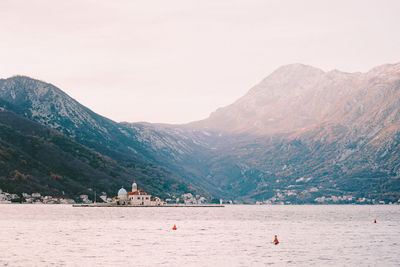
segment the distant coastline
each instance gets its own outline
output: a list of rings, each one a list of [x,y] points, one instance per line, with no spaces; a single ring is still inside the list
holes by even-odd
[[[130,208],[128,207],[134,208],[138,208],[138,207],[142,208],[151,207],[178,207],[225,207],[224,205],[214,204],[174,204],[154,205],[118,205],[110,203],[95,203],[91,204],[75,204],[71,206],[76,207],[125,207]]]

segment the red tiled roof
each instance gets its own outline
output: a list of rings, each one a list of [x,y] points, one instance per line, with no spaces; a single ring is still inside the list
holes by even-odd
[[[126,193],[129,195],[148,195],[145,191],[141,190],[137,190],[139,191],[129,192]]]

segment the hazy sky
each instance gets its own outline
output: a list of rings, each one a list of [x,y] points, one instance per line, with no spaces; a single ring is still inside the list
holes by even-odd
[[[18,74],[25,75],[52,83],[86,106],[103,115],[117,121],[139,121],[181,123],[205,118],[217,108],[231,103],[244,94],[255,84],[281,65],[299,62],[327,70],[336,69],[350,72],[367,70],[377,65],[400,62],[400,1],[367,1],[322,1],[282,1],[184,0],[180,1],[126,0],[90,1],[86,0],[38,0],[32,1],[0,0],[0,77],[5,78]]]

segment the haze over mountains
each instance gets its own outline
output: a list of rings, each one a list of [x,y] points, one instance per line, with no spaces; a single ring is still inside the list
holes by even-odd
[[[399,80],[400,64],[386,65],[375,68],[367,73],[346,73],[335,70],[328,72],[312,67],[300,64],[292,64],[280,68],[274,72],[254,87],[245,95],[229,106],[219,109],[211,114],[209,118],[199,122],[191,123],[201,128],[207,128],[218,131],[241,132],[247,132],[253,134],[287,133],[296,131],[308,126],[327,121],[349,125],[361,119],[371,123],[390,123],[384,119],[390,119],[390,113],[394,116],[397,97],[395,89]],[[391,110],[389,115],[382,117],[375,117],[374,114],[384,110]],[[388,94],[393,94],[391,98]]]
[[[26,77],[19,76],[0,80],[0,97],[2,109],[1,129],[10,129],[27,138],[32,138],[30,134],[21,129],[23,123],[16,125],[4,118],[15,117],[15,120],[28,120],[39,127],[47,127],[62,133],[64,139],[114,165],[95,169],[103,174],[101,190],[116,190],[120,183],[130,184],[133,175],[149,192],[158,193],[168,189],[175,194],[189,191],[202,193],[211,197],[220,197],[247,202],[270,199],[295,203],[313,203],[318,198],[325,196],[342,196],[365,197],[378,200],[397,201],[400,195],[400,64],[379,66],[366,73],[346,73],[335,70],[327,72],[301,64],[293,64],[279,68],[231,105],[217,110],[204,120],[183,125],[168,125],[141,123],[118,123],[103,117],[86,108],[52,85]],[[51,181],[48,186],[54,192],[68,191],[70,184],[52,180],[50,173],[56,172],[50,166],[39,174],[33,165],[30,170],[15,164],[16,159],[1,154],[2,169],[0,175],[1,186],[13,184],[13,189],[20,191],[29,189],[9,173],[17,171],[25,175]],[[66,172],[65,176],[72,182],[79,184],[71,193],[84,192],[89,183],[83,177],[78,182],[75,174]],[[8,135],[0,136],[2,143],[25,155],[29,149],[15,143],[11,144]],[[96,184],[96,178],[91,175],[90,184]],[[58,166],[57,173],[63,172],[63,166]],[[52,143],[43,136],[42,141]],[[109,174],[112,167],[114,175]],[[78,155],[69,155],[75,159]]]

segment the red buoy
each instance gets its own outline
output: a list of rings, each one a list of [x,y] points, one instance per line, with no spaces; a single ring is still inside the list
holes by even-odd
[[[175,224],[172,229],[173,230],[177,230],[177,228]]]
[[[374,223],[377,223],[376,219],[374,219]]]
[[[277,235],[275,235],[275,238],[273,242],[276,246],[277,244],[278,246],[279,242],[277,238]]]

